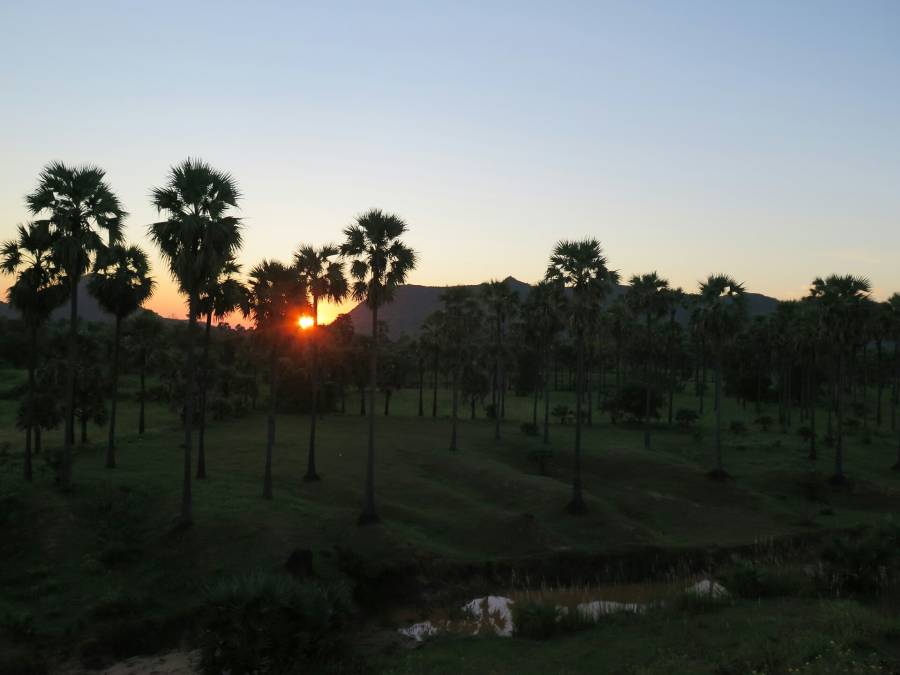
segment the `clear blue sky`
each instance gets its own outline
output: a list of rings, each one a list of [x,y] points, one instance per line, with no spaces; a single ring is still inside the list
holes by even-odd
[[[413,283],[448,284],[512,275],[530,282],[541,275],[556,239],[592,235],[604,242],[611,265],[626,275],[654,270],[691,289],[699,278],[718,270],[734,274],[751,290],[783,297],[798,297],[816,274],[853,272],[870,276],[880,298],[900,287],[900,2],[413,3],[113,2],[50,3],[3,0],[0,9],[0,240],[27,217],[22,200],[49,159],[100,164],[131,213],[127,236],[149,247],[144,228],[155,216],[146,197],[173,163],[194,154],[234,173],[243,188],[247,231],[242,260],[248,267],[264,256],[286,258],[298,242],[335,240],[355,214],[374,205],[397,212],[410,222],[409,241],[422,255]],[[166,282],[154,306],[169,315],[180,307],[159,263],[155,274]]]

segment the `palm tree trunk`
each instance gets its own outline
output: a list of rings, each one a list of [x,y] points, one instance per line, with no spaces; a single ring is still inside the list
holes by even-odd
[[[272,478],[272,459],[275,440],[275,423],[277,399],[277,350],[273,341],[270,357],[270,386],[269,407],[267,423],[267,436],[263,492],[262,497],[269,500],[273,499]]]
[[[360,406],[360,416],[366,416],[366,397],[367,393],[364,386],[359,386]]]
[[[58,479],[61,490],[69,490],[71,483],[72,447],[74,443],[75,431],[75,373],[77,361],[78,290],[80,275],[74,274],[72,278],[70,304],[70,309],[68,343],[68,357],[66,381],[65,429],[63,450],[60,465]],[[72,268],[77,268],[77,261],[72,260]]]
[[[437,414],[437,404],[439,368],[439,353],[436,348],[434,356],[433,371],[433,386],[432,409],[432,417],[435,418]]]
[[[184,435],[183,482],[182,493],[181,520],[182,526],[190,526],[192,522],[192,475],[191,466],[193,421],[195,404],[195,373],[196,369],[194,349],[194,335],[196,331],[197,317],[197,302],[196,293],[191,293],[189,300],[189,317],[188,332],[186,342],[185,407]]]
[[[818,386],[816,374],[817,370],[816,365],[816,354],[813,350],[812,359],[812,365],[810,375],[809,391],[810,407],[810,422],[811,434],[808,460],[814,461],[817,459],[817,455],[816,434],[817,436],[816,422],[817,394]]]
[[[384,416],[387,417],[389,416],[390,400],[392,392],[392,389],[389,388],[385,389],[384,404]]]
[[[452,375],[452,411],[451,432],[450,451],[457,451],[457,436],[458,414],[458,384],[459,380],[458,371],[458,365],[454,364]]]
[[[544,444],[549,444],[549,430],[550,408],[550,373],[548,372],[551,365],[551,361],[552,357],[548,348],[545,355],[545,365],[543,382],[544,390],[544,410],[543,433],[543,440]]]
[[[644,364],[645,396],[644,425],[644,450],[650,450],[650,415],[651,401],[650,378],[650,346],[652,337],[650,316],[648,314],[646,318],[647,342],[647,352]]]
[[[883,372],[884,372],[883,363],[882,341],[879,338],[876,342],[877,358],[876,375],[877,373],[877,392],[876,415],[876,425],[881,428],[882,422],[882,403],[884,383]]]
[[[837,428],[835,458],[835,472],[832,481],[836,483],[842,483],[845,479],[843,467],[843,406],[844,394],[843,379],[844,361],[843,346],[839,346],[840,351],[838,359],[837,386],[837,398],[836,421]]]
[[[533,394],[533,400],[532,423],[536,429],[537,426],[538,404],[540,383],[536,383]]]
[[[716,353],[715,395],[715,436],[716,458],[716,473],[721,476],[725,474],[722,455],[721,432],[721,348],[717,348]]]
[[[573,494],[572,500],[567,507],[568,512],[574,514],[581,514],[587,511],[582,492],[581,457],[582,405],[584,379],[583,375],[584,367],[584,339],[583,332],[580,327],[577,331],[576,364],[576,399],[574,465]]]
[[[119,361],[119,353],[121,329],[121,317],[116,316],[115,320],[111,390],[111,410],[109,422],[109,431],[106,462],[106,468],[116,468],[115,443],[115,432],[117,409],[118,379]]]
[[[367,462],[365,485],[365,498],[363,510],[358,520],[359,525],[377,523],[379,519],[376,510],[374,488],[374,466],[375,408],[375,400],[377,388],[377,356],[378,340],[377,323],[378,309],[377,304],[372,309],[372,332],[371,349],[369,359],[370,372],[369,393],[369,418]]]
[[[318,399],[319,391],[318,360],[318,299],[317,295],[313,293],[313,315],[314,323],[311,335],[311,363],[312,395],[307,470],[303,480],[313,482],[320,480],[316,467],[315,452]]]
[[[32,451],[32,436],[35,425],[33,424],[35,411],[36,383],[35,373],[36,369],[37,335],[36,327],[31,326],[29,332],[28,388],[28,402],[26,434],[25,452],[23,472],[24,481],[32,482],[33,478]]]
[[[143,435],[145,431],[145,409],[146,387],[145,379],[146,375],[146,350],[143,346],[141,349],[139,378],[140,382],[139,397],[139,414],[138,429],[139,435]]]
[[[418,359],[418,368],[419,372],[418,385],[418,409],[417,413],[419,417],[424,417],[424,359],[420,356]]]
[[[206,406],[207,398],[209,359],[209,352],[212,310],[206,316],[202,361],[201,368],[199,426],[198,437],[198,448],[197,479],[205,479],[207,476],[206,472],[205,449]]]

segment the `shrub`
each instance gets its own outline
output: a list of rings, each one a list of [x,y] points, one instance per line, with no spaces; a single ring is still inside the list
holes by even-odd
[[[803,441],[807,442],[811,441],[816,434],[811,427],[807,426],[802,426],[798,428],[797,433]]]
[[[48,664],[35,651],[20,646],[15,647],[4,647],[0,652],[0,675],[44,675],[49,672]]]
[[[737,436],[743,436],[747,434],[747,427],[742,421],[736,420],[730,423],[729,428],[731,433]]]
[[[686,430],[691,428],[699,419],[699,413],[692,409],[680,408],[675,415],[675,421],[679,427]]]
[[[529,458],[536,462],[538,467],[539,472],[542,476],[547,474],[547,463],[549,459],[551,459],[553,454],[551,449],[547,447],[542,447],[530,450],[528,454]]]
[[[560,424],[564,425],[568,421],[574,421],[574,413],[566,404],[560,404],[553,407],[551,411],[552,416],[559,419]]]
[[[302,672],[304,666],[319,663],[326,659],[333,661],[342,655],[341,632],[348,619],[350,611],[349,595],[343,587],[328,587],[312,581],[298,581],[287,575],[257,573],[220,581],[207,591],[207,609],[200,640],[202,672],[211,675],[224,672],[269,674],[283,672],[290,667]]]
[[[754,423],[764,432],[769,432],[774,423],[774,420],[771,416],[765,415],[755,418]]]
[[[820,571],[819,580],[826,588],[839,593],[843,591],[863,593],[873,593],[883,590],[897,579],[900,560],[900,527],[892,526],[867,530],[858,535],[835,538],[822,552],[823,565]]]
[[[530,436],[537,436],[539,431],[537,425],[533,423],[527,422],[522,424],[520,428],[525,435]]]
[[[789,568],[768,567],[752,561],[740,560],[723,575],[723,583],[731,592],[740,597],[751,599],[797,595],[804,593],[807,585],[807,580],[800,571]]]
[[[616,420],[623,415],[633,420],[643,420],[646,410],[646,389],[644,385],[631,383],[625,385],[602,403],[600,408],[606,411]],[[658,389],[650,388],[650,406],[649,417],[656,419],[660,418],[659,410],[663,403],[663,395]]]

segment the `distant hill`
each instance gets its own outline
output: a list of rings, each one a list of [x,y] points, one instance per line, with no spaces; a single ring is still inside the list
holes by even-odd
[[[88,276],[79,283],[78,294],[78,309],[79,317],[84,321],[88,322],[111,323],[115,317],[101,308],[98,302],[89,292],[87,286]],[[51,321],[62,320],[69,320],[69,305],[68,301],[56,308],[51,315]],[[18,312],[7,303],[0,301],[0,318],[14,319],[19,317]]]
[[[428,315],[440,308],[440,296],[447,287],[413,285],[409,284],[398,288],[393,302],[379,308],[379,320],[387,324],[390,337],[398,337],[402,335],[416,336]],[[747,293],[748,313],[751,317],[768,314],[774,311],[779,300],[761,294]],[[371,311],[362,303],[347,312],[357,332],[367,333],[371,331]],[[531,286],[512,277],[507,277],[506,281],[514,291],[524,298]],[[627,286],[619,285],[613,295],[613,299],[624,293]],[[686,320],[686,312],[681,309],[677,316],[680,321]],[[466,286],[475,291],[480,284]]]

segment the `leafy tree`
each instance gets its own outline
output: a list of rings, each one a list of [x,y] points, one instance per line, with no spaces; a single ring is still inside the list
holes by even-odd
[[[590,238],[579,241],[559,241],[551,256],[545,279],[571,290],[570,305],[571,328],[576,340],[576,400],[575,423],[575,468],[573,482],[573,497],[567,508],[570,513],[577,514],[586,512],[582,491],[581,462],[582,408],[584,392],[584,350],[586,319],[592,307],[600,302],[603,298],[618,281],[618,273],[609,269],[599,241]]]
[[[293,270],[276,261],[264,260],[250,272],[250,300],[251,314],[256,327],[267,343],[269,351],[270,387],[267,440],[263,490],[263,498],[272,499],[272,458],[275,441],[275,423],[277,400],[278,360],[285,341],[293,333],[298,319],[307,308],[306,298],[308,290],[304,280]]]
[[[155,282],[149,275],[149,263],[145,252],[137,247],[114,244],[98,255],[96,270],[89,283],[89,290],[96,298],[101,306],[115,317],[113,351],[111,367],[111,410],[109,420],[106,468],[116,468],[115,442],[116,419],[118,396],[119,357],[122,321],[135,312],[153,293]]]
[[[105,179],[105,171],[93,166],[71,167],[59,162],[52,162],[41,171],[36,190],[25,197],[28,208],[33,215],[46,214],[46,219],[40,222],[48,224],[54,236],[53,249],[55,265],[63,271],[70,303],[65,394],[65,429],[63,450],[59,467],[58,482],[63,489],[70,488],[72,452],[74,433],[78,331],[78,288],[81,278],[90,268],[97,254],[121,239],[122,223],[126,213]],[[107,242],[102,241],[105,233]]]
[[[32,433],[39,433],[41,424],[35,419],[40,413],[40,406],[46,406],[47,400],[38,400],[36,381],[39,330],[49,317],[51,312],[65,300],[65,288],[60,284],[59,271],[53,258],[55,237],[48,222],[42,222],[18,226],[16,239],[5,242],[0,249],[0,272],[15,275],[15,282],[7,291],[7,297],[11,306],[20,312],[28,334],[28,388],[24,402],[24,413],[19,417],[25,422],[24,427],[26,435],[23,477],[27,482],[33,479],[32,455]]]
[[[180,289],[188,298],[188,333],[186,341],[185,398],[185,429],[181,518],[183,525],[192,524],[191,460],[196,390],[196,371],[194,341],[201,297],[211,279],[216,278],[228,261],[232,260],[242,243],[240,219],[230,213],[237,207],[240,196],[236,182],[230,174],[219,171],[202,161],[190,158],[171,169],[165,186],[152,189],[152,202],[159,212],[167,214],[166,220],[152,224],[149,229],[150,237],[158,247]]]
[[[392,301],[396,289],[405,282],[408,274],[415,268],[416,258],[415,252],[404,244],[400,237],[407,231],[407,224],[398,216],[374,209],[359,216],[354,224],[344,229],[345,241],[341,247],[341,254],[351,259],[350,273],[353,280],[351,295],[357,301],[366,303],[372,314],[372,324],[369,366],[370,403],[367,463],[364,507],[358,522],[362,525],[380,521],[375,507],[374,482],[375,397],[377,388],[378,310],[385,303]]]
[[[312,404],[310,420],[310,433],[307,468],[304,480],[309,482],[321,480],[316,470],[315,453],[317,408],[320,384],[318,371],[319,353],[318,305],[320,300],[338,303],[345,299],[349,291],[343,262],[336,258],[341,250],[336,245],[328,244],[317,249],[308,245],[300,245],[294,257],[294,266],[301,279],[305,283],[312,301],[313,325],[309,332],[311,345],[311,354]]]

